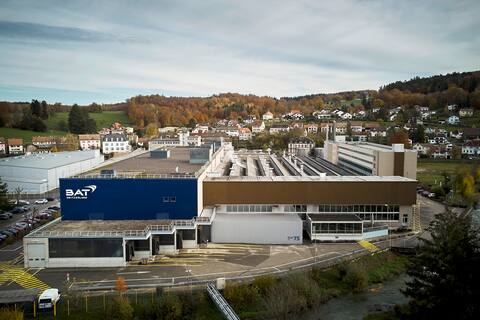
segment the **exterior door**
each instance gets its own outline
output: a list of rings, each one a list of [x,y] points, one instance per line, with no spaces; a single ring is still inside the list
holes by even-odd
[[[46,246],[44,243],[38,244],[34,243],[30,243],[28,244],[27,245],[27,253],[26,257],[28,258],[28,267],[33,268],[42,268],[46,267]]]

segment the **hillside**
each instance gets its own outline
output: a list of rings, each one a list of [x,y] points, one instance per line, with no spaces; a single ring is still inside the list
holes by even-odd
[[[45,122],[47,126],[47,132],[38,132],[30,130],[23,130],[14,128],[0,127],[0,137],[9,138],[22,138],[26,142],[30,142],[33,136],[55,136],[64,135],[68,132],[62,130],[60,122],[64,121],[68,123],[68,112],[58,112],[48,118]],[[130,125],[132,124],[124,111],[105,111],[101,113],[89,113],[90,118],[95,120],[97,128],[108,127],[115,122],[119,122],[125,125]]]

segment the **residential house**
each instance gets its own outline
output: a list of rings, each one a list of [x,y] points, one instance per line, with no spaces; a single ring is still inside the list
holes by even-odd
[[[273,113],[272,113],[269,111],[266,112],[266,113],[262,115],[262,119],[265,121],[268,121],[273,120]]]
[[[105,135],[103,138],[102,145],[102,151],[104,154],[121,153],[131,152],[131,147],[128,140],[127,136],[124,134],[116,134],[112,133],[112,134]]]
[[[125,127],[125,133],[129,135],[129,134],[133,134],[134,132],[134,128],[132,127]]]
[[[238,134],[239,140],[250,140],[252,137],[252,133],[250,129],[246,127],[243,127],[238,129]]]
[[[327,134],[326,133],[328,132],[329,128],[329,123],[320,123],[320,132]]]
[[[265,125],[264,121],[256,121],[256,122],[252,124],[252,132],[253,134],[257,134],[262,132],[265,131]]]
[[[459,116],[462,117],[472,117],[474,113],[472,108],[463,108],[459,110]]]
[[[271,134],[275,134],[283,132],[289,132],[290,128],[288,125],[282,124],[274,124],[270,127],[269,132]]]
[[[451,112],[456,110],[457,109],[457,105],[455,104],[451,104],[453,105],[448,105],[447,108],[448,111],[452,111]]]
[[[288,145],[288,153],[294,155],[304,156],[308,155],[315,146],[315,142],[310,139],[305,137],[296,137],[298,138],[293,138],[289,140]]]
[[[239,135],[238,129],[240,129],[236,126],[221,126],[215,128],[215,132],[217,132],[224,133],[230,137],[238,137]]]
[[[56,147],[56,142],[55,138],[46,136],[36,136],[32,137],[32,144],[36,149],[32,152],[29,153],[43,153],[50,152],[53,147]],[[27,152],[29,152],[28,149]]]
[[[102,136],[109,134],[110,134],[110,129],[108,128],[103,128],[99,130],[98,133],[99,134]]]
[[[376,122],[365,122],[364,125],[364,130],[367,131],[375,130],[380,128],[380,124]]]
[[[140,138],[138,138],[137,145],[140,148],[145,148],[148,144],[148,140],[146,138],[142,137]]]
[[[360,121],[351,121],[350,124],[352,133],[353,132],[362,132],[363,130],[363,123]]]
[[[7,140],[8,149],[8,153],[13,155],[18,154],[23,154],[24,152],[23,139],[19,138],[11,138]]]
[[[463,131],[463,139],[466,141],[471,140],[480,139],[480,128],[464,128]]]
[[[192,134],[201,134],[208,133],[209,129],[209,126],[207,125],[203,125],[197,124],[195,128],[192,130]]]
[[[244,123],[249,124],[251,124],[255,122],[256,120],[256,116],[254,115],[247,115],[244,120]]]
[[[304,124],[300,122],[294,122],[290,124],[290,128],[291,130],[298,129],[302,129],[304,128]]]
[[[1,137],[0,138],[0,155],[5,155],[7,150],[5,138]]]
[[[347,112],[344,112],[341,116],[342,119],[344,120],[348,120],[352,119],[353,116],[351,116],[353,115]]]
[[[356,111],[353,115],[353,118],[357,119],[361,119],[365,118],[366,114],[366,112],[362,110],[357,112]]]
[[[368,133],[366,132],[353,132],[352,136],[352,140],[355,141],[363,142],[367,142],[368,138]]]
[[[291,111],[286,114],[285,113],[282,117],[285,119],[297,120],[301,120],[305,118],[304,117],[300,110],[296,109],[292,109]]]
[[[412,150],[413,150],[417,151],[417,155],[420,156],[424,156],[428,155],[430,149],[430,145],[428,144],[416,143],[412,146]]]
[[[332,116],[332,114],[331,110],[327,109],[321,109],[323,110],[313,112],[312,115],[319,120],[323,120],[330,119]]]
[[[335,125],[335,133],[338,134],[346,134],[347,130],[347,122],[337,122]]]
[[[318,124],[314,123],[310,123],[306,125],[306,127],[307,133],[314,134],[316,134],[318,131]]]
[[[417,111],[421,113],[424,112],[426,113],[429,112],[429,107],[427,106],[423,106],[415,105],[414,107],[416,110]]]
[[[471,140],[465,143],[462,147],[462,155],[471,156],[476,156],[480,155],[480,139],[476,139],[478,140]]]
[[[453,116],[448,117],[446,121],[447,123],[451,125],[455,125],[459,123],[459,117],[455,115],[451,115]]]
[[[85,150],[100,149],[101,147],[101,138],[100,134],[80,134],[78,136],[80,147],[81,150]]]
[[[434,145],[432,146],[431,147],[431,151],[430,151],[434,159],[446,159],[450,158],[450,154],[444,145]]]

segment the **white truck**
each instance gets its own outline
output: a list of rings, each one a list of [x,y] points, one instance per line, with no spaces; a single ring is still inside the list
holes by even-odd
[[[39,296],[38,301],[38,306],[39,310],[52,309],[55,303],[56,304],[60,299],[60,292],[58,289],[54,288],[50,288],[43,291],[41,295]]]

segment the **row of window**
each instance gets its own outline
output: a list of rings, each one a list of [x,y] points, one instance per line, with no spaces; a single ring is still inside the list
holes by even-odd
[[[292,206],[287,206],[284,208],[284,212],[307,212],[307,205],[290,205]]]
[[[338,234],[362,234],[362,223],[314,223],[312,226],[312,234],[320,233],[325,234],[323,233]]]
[[[399,213],[399,205],[339,205],[323,204],[319,206],[319,212],[336,212],[334,213],[367,212],[371,213],[377,212],[388,213],[392,212]]]
[[[357,214],[362,220],[367,221],[371,221],[372,219],[375,221],[398,221],[399,219],[399,213],[379,213],[373,214],[367,213],[369,214],[364,214],[360,213],[362,214]]]
[[[226,205],[227,212],[272,212],[273,210],[273,206],[271,205]]]
[[[124,147],[104,147],[104,150],[107,151],[123,151],[128,150]]]
[[[103,145],[106,146],[117,146],[124,145],[128,142],[104,142]]]

